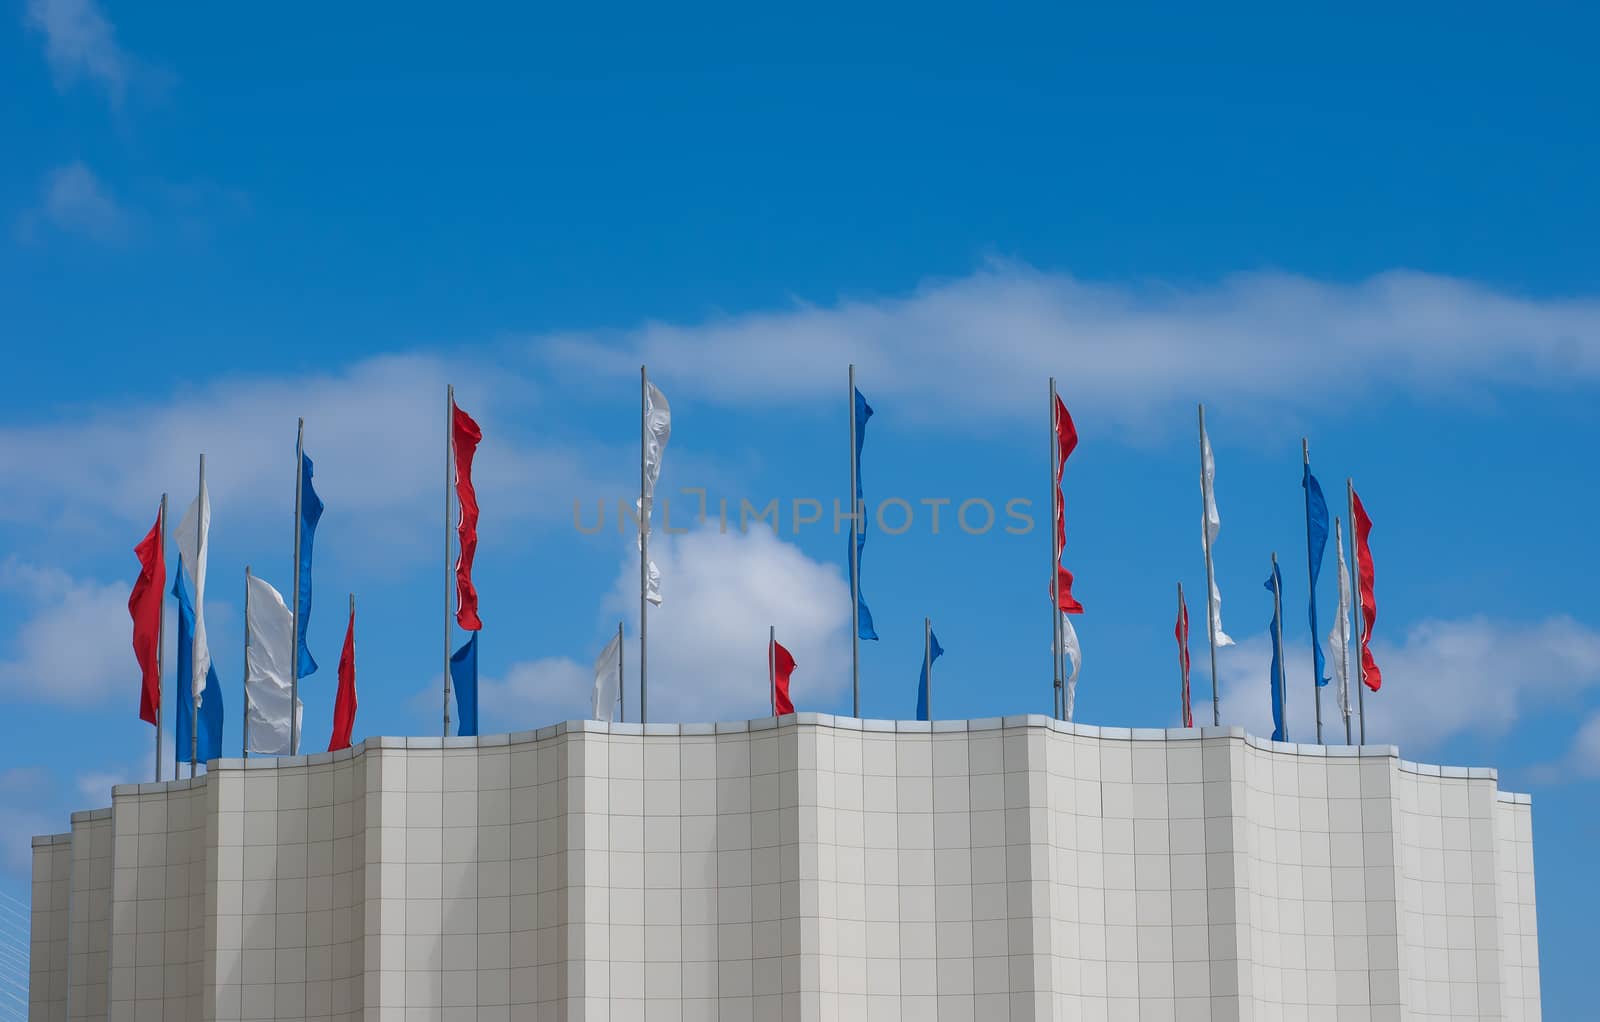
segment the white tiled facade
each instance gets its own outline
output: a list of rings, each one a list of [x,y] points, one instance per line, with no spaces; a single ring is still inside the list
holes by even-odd
[[[568,725],[485,739],[372,739],[347,752],[295,758],[215,761],[200,779],[115,788],[112,809],[74,814],[71,833],[34,839],[31,1018],[141,1022],[266,1019],[509,1022],[513,1020],[957,1020],[1364,1022],[1439,1018],[1533,1022],[1540,1014],[1529,799],[1499,792],[1493,770],[1428,767],[1401,761],[1392,747],[1319,747],[1261,742],[1236,729],[1143,731],[1064,725],[1039,716],[916,725],[803,715],[722,725]]]

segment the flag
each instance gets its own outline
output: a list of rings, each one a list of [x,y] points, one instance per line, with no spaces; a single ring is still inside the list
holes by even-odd
[[[1072,418],[1058,394],[1056,398],[1055,417],[1055,428],[1058,450],[1054,495],[1054,511],[1056,566],[1057,575],[1056,592],[1059,610],[1068,614],[1083,614],[1083,607],[1072,595],[1073,574],[1058,563],[1064,554],[1064,498],[1061,488],[1065,462],[1077,446],[1078,436]]]
[[[175,763],[190,762],[192,752],[194,762],[204,763],[222,757],[225,710],[220,686],[214,664],[208,664],[202,698],[200,702],[197,741],[192,735],[196,709],[190,700],[178,699],[175,706]],[[178,608],[177,677],[186,679],[192,669],[192,649],[195,612],[188,593],[185,578],[187,573],[180,559],[180,569],[175,575],[171,593],[176,599]]]
[[[1304,467],[1302,484],[1306,494],[1306,505],[1310,591],[1308,605],[1309,624],[1314,653],[1314,675],[1317,687],[1325,686],[1329,683],[1319,630],[1316,603],[1316,588],[1325,554],[1329,520],[1327,506],[1320,485],[1306,463]]]
[[[290,754],[291,659],[294,649],[292,616],[280,593],[263,579],[252,574],[247,581],[247,661],[246,684],[248,747],[251,753],[281,755]],[[296,702],[294,709],[297,719],[303,717],[303,703]]]
[[[141,720],[159,727],[162,695],[160,668],[160,652],[162,597],[166,577],[161,515],[145,537],[136,546],[134,551],[140,563],[140,573],[130,594],[128,606],[133,625],[132,644],[141,673],[139,715]]]
[[[353,599],[350,608],[346,634],[341,653],[338,670],[338,684],[333,717],[333,730],[328,748],[330,752],[350,747],[353,728],[358,706],[356,685],[354,628],[355,616]]]
[[[1346,669],[1350,628],[1351,586],[1348,568],[1345,557],[1341,522],[1335,518],[1335,536],[1338,576],[1338,613],[1336,622],[1328,636],[1328,642],[1334,654],[1333,661],[1334,674],[1337,679],[1337,697],[1340,710],[1347,725],[1351,716],[1349,677]]]
[[[929,668],[944,652],[937,639],[936,635],[929,629],[928,654],[924,661],[919,681],[917,708],[917,721],[929,721]]]
[[[301,488],[298,562],[297,625],[298,677],[305,678],[319,669],[307,646],[306,637],[312,603],[312,556],[314,533],[325,506],[316,493],[312,484],[313,466],[312,459],[301,451]]]
[[[471,636],[450,658],[450,670],[457,703],[458,719],[457,736],[475,736],[478,732],[478,633],[474,632]]]
[[[652,382],[646,385],[644,414],[645,430],[643,493],[635,505],[640,517],[642,533],[638,541],[642,551],[645,537],[649,535],[655,491],[662,465],[665,449],[671,433],[671,412],[669,403],[662,392]],[[648,562],[645,598],[652,604],[658,606],[662,603],[660,570],[652,559]]]
[[[1202,473],[1201,480],[1204,506],[1203,519],[1203,547],[1207,549],[1214,547],[1220,528],[1220,518],[1216,503],[1214,491],[1215,467],[1212,449],[1202,423],[1200,434],[1202,457]],[[1208,557],[1207,564],[1209,595],[1209,626],[1213,644],[1218,647],[1233,645],[1235,641],[1223,632],[1220,611],[1220,593],[1215,577],[1213,561],[1215,557]]]
[[[595,662],[592,701],[593,718],[598,721],[612,721],[619,695],[622,648],[622,635],[620,629],[609,641]]]
[[[1191,707],[1190,680],[1189,627],[1187,608],[1180,595],[1179,611],[1175,627],[1175,636],[1178,646],[1178,654],[1181,676],[1181,713],[1183,727],[1193,728]]]
[[[1263,585],[1274,597],[1274,611],[1269,628],[1272,650],[1271,673],[1272,714],[1274,725],[1272,741],[1285,741],[1284,702],[1284,691],[1282,671],[1283,659],[1280,638],[1280,626],[1278,609],[1281,602],[1281,574],[1274,560],[1272,573]]]
[[[776,715],[780,716],[795,713],[790,694],[790,681],[792,673],[797,665],[789,651],[774,640],[772,644],[771,658],[772,680],[774,687],[774,704]]]
[[[1370,651],[1371,634],[1376,618],[1374,583],[1375,579],[1374,566],[1369,541],[1372,523],[1359,497],[1352,489],[1351,496],[1353,506],[1359,598],[1363,621],[1360,639],[1361,655],[1361,679],[1371,691],[1377,692],[1381,685],[1381,673]]]
[[[857,388],[853,395],[855,411],[854,463],[856,487],[851,514],[860,516],[853,545],[847,542],[847,556],[851,562],[851,578],[855,588],[857,603],[858,637],[864,640],[878,640],[871,613],[866,603],[860,579],[860,560],[864,547],[867,522],[863,504],[863,490],[860,468],[866,425],[874,411]]]
[[[476,631],[483,627],[478,613],[478,595],[472,579],[472,570],[478,538],[477,528],[479,509],[471,474],[474,455],[482,435],[478,424],[452,401],[452,442],[455,455],[455,486],[459,504],[458,527],[458,558],[456,566],[457,600],[456,622],[465,630]]]
[[[195,617],[191,664],[192,675],[179,675],[187,685],[194,705],[201,704],[211,661],[204,618],[204,602],[209,542],[210,507],[208,493],[202,478],[199,491],[178,526],[176,536],[180,559],[180,571],[190,571],[188,587],[192,599]]]
[[[1081,665],[1081,649],[1077,635],[1069,617],[1064,612],[1061,616],[1063,644],[1063,651],[1072,666],[1067,680],[1065,716],[1069,722],[1073,719],[1075,708],[1075,691]]]

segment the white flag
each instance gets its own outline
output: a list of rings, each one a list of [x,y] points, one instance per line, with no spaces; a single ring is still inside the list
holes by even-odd
[[[621,666],[622,636],[619,630],[610,640],[596,661],[594,667],[593,718],[598,721],[612,721],[618,699]]]
[[[1344,554],[1344,545],[1342,537],[1342,523],[1336,519],[1336,547],[1338,559],[1339,598],[1337,619],[1328,636],[1328,644],[1335,653],[1333,657],[1333,670],[1338,683],[1337,696],[1340,709],[1347,725],[1351,717],[1350,693],[1348,673],[1346,669],[1349,645],[1351,594],[1351,582]]]
[[[1075,704],[1075,690],[1081,666],[1081,648],[1069,616],[1061,614],[1063,650],[1071,665],[1071,671],[1067,681],[1065,717],[1072,722]]]
[[[194,706],[200,706],[211,662],[204,616],[204,601],[209,543],[210,508],[208,494],[202,478],[199,491],[177,527],[176,539],[193,604],[195,623],[193,632],[191,689]]]
[[[292,616],[280,593],[262,578],[252,575],[248,580],[246,703],[249,749],[253,754],[290,755],[291,726],[289,712],[292,689],[291,674],[295,649]],[[297,702],[295,708],[297,722],[303,715],[303,702]]]
[[[1220,517],[1217,509],[1214,492],[1215,465],[1211,445],[1202,426],[1200,437],[1203,463],[1202,484],[1204,507],[1203,528],[1204,532],[1203,543],[1206,548],[1213,547],[1220,529]],[[1234,645],[1234,640],[1223,632],[1220,613],[1220,592],[1215,579],[1212,558],[1208,558],[1208,580],[1210,600],[1210,612],[1208,619],[1214,644],[1219,647]]]
[[[651,383],[646,386],[645,403],[646,441],[644,452],[645,477],[641,499],[636,502],[645,535],[649,534],[654,492],[661,468],[665,448],[671,433],[671,414],[667,398]],[[652,559],[648,565],[645,598],[658,607],[662,601],[660,587],[660,573]],[[643,539],[641,535],[640,542],[642,550]]]

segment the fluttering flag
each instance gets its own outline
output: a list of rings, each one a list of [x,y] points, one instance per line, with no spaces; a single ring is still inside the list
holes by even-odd
[[[312,459],[302,451],[301,455],[299,547],[298,551],[297,636],[298,676],[303,679],[314,673],[319,668],[308,649],[306,638],[312,603],[312,556],[315,531],[324,509],[324,504],[315,491],[312,483],[313,471]]]
[[[779,716],[791,714],[795,712],[790,693],[791,675],[797,665],[791,653],[782,645],[773,640],[771,654],[772,685],[774,690],[773,699],[775,715]]]
[[[140,720],[159,726],[162,694],[160,663],[160,648],[162,603],[165,578],[163,523],[159,512],[156,522],[134,549],[140,564],[140,573],[130,594],[128,606],[133,625],[132,644],[141,673],[139,712]]]
[[[854,462],[856,485],[852,515],[859,515],[853,549],[847,542],[847,555],[851,560],[851,577],[855,586],[857,601],[858,637],[864,640],[878,640],[871,613],[866,603],[860,577],[861,554],[864,548],[867,520],[864,510],[863,489],[860,466],[867,422],[873,414],[873,410],[857,388],[854,392],[855,414]]]
[[[919,682],[916,720],[925,721],[930,720],[929,711],[929,670],[931,666],[944,652],[935,635],[930,629],[928,636],[928,654],[924,661],[921,672]]]
[[[650,534],[655,490],[661,470],[665,449],[671,434],[671,412],[669,403],[662,392],[652,383],[647,383],[644,398],[644,413],[645,433],[643,490],[636,505],[642,524],[643,533],[638,541],[642,550],[645,537]],[[662,602],[660,572],[652,557],[648,564],[645,597],[652,605],[659,606]]]
[[[204,688],[199,711],[198,735],[192,734],[196,710],[190,700],[178,699],[175,708],[175,763],[189,762],[192,754],[195,762],[202,763],[222,757],[225,710],[222,692],[214,664],[208,664]],[[195,612],[188,593],[185,579],[188,574],[180,559],[180,569],[175,575],[171,593],[176,599],[178,609],[177,678],[187,678],[192,668],[192,647]]]
[[[192,675],[180,676],[187,685],[193,705],[200,706],[211,662],[204,616],[204,602],[209,546],[210,503],[202,472],[199,492],[177,527],[176,537],[180,558],[180,571],[188,570],[190,574],[188,588],[192,598],[195,618],[191,655]]]
[[[1377,692],[1381,685],[1381,673],[1370,650],[1371,636],[1376,617],[1374,565],[1369,540],[1372,523],[1359,497],[1352,489],[1351,498],[1353,506],[1359,597],[1363,620],[1363,626],[1360,638],[1361,656],[1361,680],[1370,690]]]
[[[1325,657],[1321,644],[1316,603],[1316,589],[1325,552],[1329,528],[1328,509],[1320,485],[1306,463],[1304,467],[1302,484],[1305,491],[1310,587],[1308,611],[1311,638],[1313,643],[1315,684],[1319,687],[1327,686],[1329,679],[1326,673]]]
[[[353,598],[350,607],[346,634],[341,652],[338,670],[338,684],[333,716],[333,729],[328,748],[330,752],[350,747],[353,728],[358,706],[356,683],[354,625],[356,621]]]
[[[1271,574],[1263,585],[1274,596],[1274,609],[1269,628],[1272,649],[1271,674],[1272,715],[1274,724],[1272,741],[1285,741],[1283,665],[1283,653],[1280,640],[1281,630],[1279,610],[1281,603],[1281,575],[1277,564],[1274,560]]]
[[[468,631],[479,631],[483,625],[478,614],[478,595],[472,577],[472,569],[478,538],[479,508],[471,475],[474,454],[482,436],[481,430],[473,418],[451,400],[451,434],[455,460],[455,485],[459,506],[458,526],[458,558],[456,563],[457,603],[456,619],[459,626]]]
[[[1220,518],[1214,494],[1215,464],[1212,449],[1202,421],[1200,436],[1202,455],[1202,474],[1201,479],[1204,509],[1203,518],[1203,546],[1207,549],[1214,547],[1220,528]],[[1221,601],[1212,560],[1208,555],[1207,566],[1210,607],[1209,616],[1212,642],[1218,647],[1233,645],[1235,641],[1223,631],[1220,610]]]
[[[247,581],[247,670],[245,687],[247,708],[248,748],[252,754],[285,755],[290,753],[291,729],[291,670],[294,651],[292,615],[280,593],[262,578],[251,574]],[[297,718],[303,718],[303,702],[295,701],[294,710]]]
[[[1061,488],[1065,462],[1077,446],[1078,436],[1072,419],[1062,400],[1057,395],[1055,413],[1058,454],[1054,495],[1054,522],[1056,537],[1055,544],[1057,564],[1056,594],[1060,611],[1067,614],[1083,614],[1083,607],[1072,594],[1073,574],[1059,563],[1064,553],[1064,497]]]
[[[594,663],[594,681],[592,697],[592,712],[594,720],[610,722],[614,719],[619,693],[623,636],[620,629],[612,637]]]
[[[1344,551],[1342,522],[1335,518],[1335,539],[1338,575],[1338,612],[1337,619],[1327,638],[1333,654],[1333,669],[1337,682],[1337,698],[1340,711],[1347,727],[1347,731],[1352,712],[1347,664],[1350,628],[1351,582]]]
[[[457,736],[474,736],[478,734],[478,633],[474,632],[470,637],[450,658],[450,670],[457,703]]]
[[[1081,666],[1081,649],[1077,635],[1069,617],[1064,612],[1061,617],[1063,651],[1070,663],[1071,667],[1066,686],[1066,697],[1065,718],[1069,721],[1073,720],[1075,709],[1075,692]]]
[[[1193,728],[1191,705],[1190,682],[1189,623],[1186,604],[1182,599],[1180,588],[1179,610],[1175,626],[1175,636],[1178,647],[1178,654],[1181,676],[1181,715],[1183,727]]]

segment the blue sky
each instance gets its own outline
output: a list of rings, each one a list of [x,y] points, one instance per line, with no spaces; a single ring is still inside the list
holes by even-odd
[[[279,5],[267,21],[224,10],[25,0],[0,19],[0,322],[12,383],[0,422],[0,694],[11,722],[0,767],[1,888],[25,893],[25,835],[65,829],[69,810],[105,803],[107,785],[148,771],[125,605],[139,539],[166,489],[180,515],[205,450],[214,507],[208,627],[236,728],[244,566],[289,587],[295,417],[303,415],[323,499],[311,643],[324,668],[305,683],[307,747],[327,734],[345,593],[357,594],[362,734],[434,733],[443,638],[442,416],[446,381],[486,430],[479,461],[485,731],[523,729],[585,712],[587,665],[621,617],[636,623],[636,565],[625,537],[575,531],[572,503],[627,498],[637,479],[637,365],[646,360],[676,413],[661,489],[782,505],[782,535],[701,527],[660,542],[666,604],[651,620],[652,705],[660,716],[737,717],[759,709],[767,623],[794,650],[800,708],[848,712],[848,602],[830,503],[846,493],[845,365],[876,408],[862,470],[868,502],[899,496],[918,509],[909,532],[870,535],[862,580],[883,640],[862,645],[864,714],[911,714],[926,614],[947,650],[934,675],[940,716],[1049,711],[1046,377],[1056,375],[1083,439],[1067,470],[1068,552],[1083,604],[1080,720],[1158,726],[1175,721],[1174,582],[1203,617],[1194,403],[1207,402],[1224,527],[1216,549],[1226,628],[1241,641],[1221,659],[1225,719],[1261,729],[1267,717],[1268,556],[1283,559],[1292,710],[1299,735],[1310,714],[1299,437],[1330,496],[1352,475],[1374,517],[1383,693],[1369,701],[1371,735],[1422,761],[1499,766],[1503,787],[1534,792],[1544,979],[1549,1017],[1577,1017],[1585,936],[1600,902],[1586,876],[1600,790],[1600,618],[1593,601],[1600,377],[1600,239],[1591,12],[1453,6],[1082,10],[902,7],[772,10],[397,12],[393,5]],[[1030,500],[1038,528],[1022,535],[931,530],[925,499]],[[824,523],[792,531],[793,499],[823,501]],[[1331,552],[1319,594],[1326,629],[1335,596]],[[1196,641],[1195,693],[1210,695],[1204,646]]]

